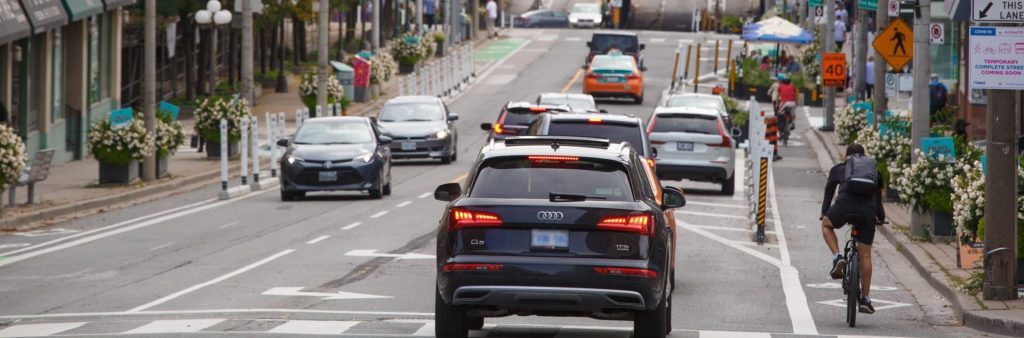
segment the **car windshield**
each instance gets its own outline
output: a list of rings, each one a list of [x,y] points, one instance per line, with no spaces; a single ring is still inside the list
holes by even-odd
[[[444,121],[444,115],[443,109],[440,104],[435,103],[421,102],[423,103],[411,103],[389,104],[384,107],[379,117],[380,122],[415,122],[438,121]]]
[[[546,96],[541,98],[539,104],[550,105],[564,105],[568,106],[575,111],[597,110],[594,102],[588,98],[580,97],[558,96]]]
[[[655,116],[652,132],[681,132],[716,135],[720,133],[718,124],[718,120],[716,116],[692,114],[659,114]]]
[[[599,13],[599,7],[594,4],[575,4],[570,12],[577,13]]]
[[[591,49],[596,51],[605,52],[613,48],[619,49],[625,52],[636,52],[638,49],[638,40],[636,36],[620,35],[593,35],[591,43]]]
[[[612,69],[616,70],[623,69],[633,69],[633,59],[628,57],[619,57],[605,56],[601,56],[594,58],[593,63],[593,69]]]
[[[582,195],[595,200],[622,201],[632,201],[630,183],[622,165],[612,162],[583,159],[575,159],[562,156],[551,159],[540,157],[523,157],[503,158],[485,162],[479,172],[470,195],[476,198],[494,198],[549,199],[551,193]]]
[[[642,130],[639,125],[634,125],[612,124],[608,123],[596,124],[585,121],[553,121],[550,126],[547,135],[556,136],[567,136],[588,137],[605,138],[614,143],[627,142],[643,156],[646,156],[646,150],[643,143],[642,134]]]
[[[535,120],[536,120],[539,114],[538,112],[534,112],[526,108],[510,108],[504,118],[501,122],[504,125],[528,126]]]
[[[709,109],[721,112],[727,110],[722,100],[716,97],[685,96],[677,96],[669,99],[666,103],[665,107],[688,107]]]
[[[359,121],[319,121],[311,120],[304,123],[297,133],[294,139],[294,144],[316,144],[320,145],[331,144],[355,144],[370,143],[373,139],[373,135],[369,127],[365,122]]]

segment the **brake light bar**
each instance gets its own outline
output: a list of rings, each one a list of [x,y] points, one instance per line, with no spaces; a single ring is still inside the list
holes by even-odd
[[[461,271],[480,271],[484,272],[489,271],[498,271],[502,270],[503,266],[502,264],[485,264],[463,263],[450,263],[444,265],[443,270],[444,272]]]
[[[631,215],[607,216],[601,219],[597,226],[599,229],[603,230],[627,232],[635,232],[644,235],[653,235],[652,218],[651,214],[634,214]]]
[[[546,112],[548,109],[544,107],[531,106],[529,109],[532,112]]]
[[[574,162],[579,160],[579,157],[573,156],[544,155],[531,155],[533,156],[528,156],[528,160],[536,162],[546,162],[550,161],[561,162]]]
[[[451,211],[449,231],[459,230],[464,228],[481,227],[490,227],[502,225],[503,221],[499,215],[487,212],[473,211],[461,208],[453,208]]]
[[[589,123],[595,124],[599,124],[603,122],[603,119],[599,117],[590,117],[588,120]]]
[[[608,267],[593,267],[594,271],[599,274],[604,275],[629,276],[643,277],[652,278],[657,278],[657,273],[655,270],[636,268]]]

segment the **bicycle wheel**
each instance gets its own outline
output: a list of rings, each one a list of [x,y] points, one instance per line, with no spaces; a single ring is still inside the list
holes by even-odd
[[[855,253],[850,255],[850,260],[848,261],[847,270],[845,278],[848,279],[847,284],[849,287],[849,291],[847,294],[847,321],[850,327],[855,327],[856,323],[856,318],[858,311],[858,306],[861,290],[859,271],[859,256]]]

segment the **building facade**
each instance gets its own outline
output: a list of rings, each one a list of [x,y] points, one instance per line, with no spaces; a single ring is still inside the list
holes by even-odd
[[[0,103],[7,116],[0,116],[4,122],[14,127],[25,142],[30,156],[40,149],[56,149],[54,161],[60,163],[87,157],[85,137],[92,122],[107,118],[109,112],[120,107],[120,64],[121,29],[124,19],[122,7],[132,4],[137,0],[0,0]]]

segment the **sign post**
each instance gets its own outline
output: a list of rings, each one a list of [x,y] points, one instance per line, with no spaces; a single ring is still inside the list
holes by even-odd
[[[825,86],[836,87],[845,87],[847,76],[847,68],[845,54],[843,53],[822,53],[822,81]]]
[[[876,51],[884,58],[886,62],[896,70],[902,69],[906,64],[912,60],[914,47],[913,44],[913,30],[906,23],[903,19],[896,17],[890,23],[874,40],[872,45]]]

